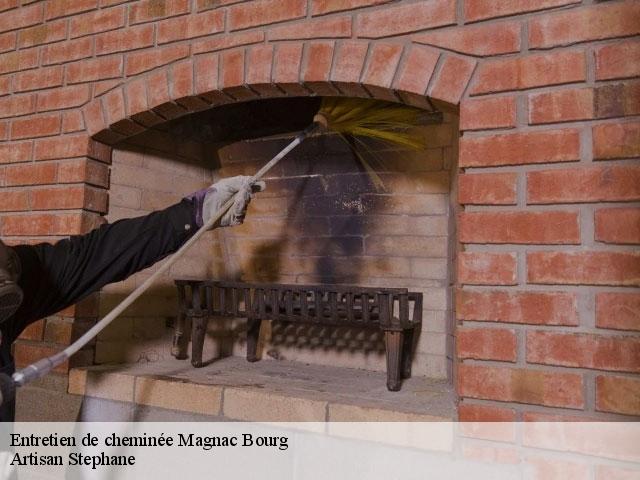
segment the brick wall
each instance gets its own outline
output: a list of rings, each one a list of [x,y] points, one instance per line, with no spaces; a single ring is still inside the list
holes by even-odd
[[[640,1],[538,0],[528,2],[477,0],[371,0],[141,1],[85,0],[76,2],[8,0],[0,3],[0,234],[12,242],[54,238],[85,231],[98,223],[106,210],[108,145],[170,119],[221,103],[280,95],[336,94],[373,96],[424,105],[426,96],[460,111],[460,176],[453,189],[458,192],[457,319],[458,391],[462,399],[461,417],[536,419],[575,416],[604,418],[605,414],[640,415],[639,347],[639,187],[640,125],[639,121]],[[20,364],[69,339],[45,334],[83,314],[72,310],[30,330],[16,351]]]

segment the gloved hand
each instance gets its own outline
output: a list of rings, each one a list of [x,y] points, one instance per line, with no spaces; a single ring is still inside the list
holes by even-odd
[[[247,176],[237,176],[218,181],[206,189],[201,190],[188,197],[194,201],[196,209],[196,224],[199,227],[208,222],[229,199],[235,195],[235,199],[233,204],[225,213],[219,221],[212,228],[239,225],[243,222],[248,205],[254,193],[262,191],[266,188],[266,184],[262,181],[249,184],[251,177]]]

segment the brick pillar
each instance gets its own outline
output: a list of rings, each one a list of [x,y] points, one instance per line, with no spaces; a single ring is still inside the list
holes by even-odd
[[[555,419],[582,416],[606,419],[605,413],[639,415],[640,325],[638,283],[640,262],[637,246],[640,241],[640,209],[622,203],[640,199],[640,124],[632,117],[640,112],[640,85],[625,78],[637,76],[639,67],[630,65],[640,52],[637,41],[615,38],[640,32],[630,21],[640,18],[639,2],[611,2],[528,17],[520,41],[528,50],[515,57],[485,60],[480,64],[461,107],[461,138],[459,201],[465,208],[459,217],[459,242],[457,316],[458,391],[462,399],[459,416],[463,419]],[[495,38],[507,38],[511,24],[489,20],[494,16],[519,13],[515,2],[467,2],[466,20],[486,20],[476,26],[493,25]],[[589,43],[609,39],[606,43]]]

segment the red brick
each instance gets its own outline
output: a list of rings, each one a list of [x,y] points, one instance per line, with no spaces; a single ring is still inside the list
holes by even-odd
[[[32,49],[13,51],[0,55],[0,74],[8,73],[25,70],[37,67],[38,63],[38,51],[37,47]]]
[[[224,11],[220,10],[213,10],[203,13],[165,20],[158,23],[157,42],[161,44],[218,33],[224,31]]]
[[[11,89],[11,83],[12,77],[10,76],[6,76],[4,77],[0,77],[0,94],[3,95],[10,93]]]
[[[584,251],[578,252],[528,252],[527,257],[527,277],[529,283],[582,285],[606,285],[635,286],[640,285],[640,253],[628,252]]]
[[[531,20],[529,26],[529,48],[549,48],[561,45],[569,45],[582,42],[605,39],[615,37],[635,35],[640,33],[640,5],[634,1],[626,1],[585,7],[549,15],[540,16]]]
[[[583,386],[582,376],[577,374],[550,372],[546,371],[462,364],[458,368],[458,391],[461,396],[511,402],[580,409],[584,407]]]
[[[352,24],[351,17],[343,16],[345,17],[332,17],[321,19],[313,20],[306,22],[280,26],[269,29],[268,34],[268,39],[272,41],[277,40],[287,40],[304,39],[325,38],[334,39],[351,37],[352,33],[351,23]]]
[[[219,7],[229,5],[236,3],[239,3],[243,0],[197,0],[197,11],[202,11]]]
[[[0,192],[0,212],[19,211],[28,211],[30,208],[28,191],[22,190],[10,190],[2,189]]]
[[[172,99],[177,99],[193,95],[194,89],[194,64],[192,60],[182,62],[172,65],[172,73],[170,77],[171,90],[170,95]]]
[[[37,140],[35,143],[34,156],[34,160],[45,160],[81,157],[86,156],[88,152],[88,138],[84,135],[75,135],[71,136],[67,135],[57,137]]]
[[[514,285],[517,283],[516,278],[516,256],[512,253],[491,253],[469,252],[461,252],[458,257],[458,283],[463,284],[492,285]]]
[[[100,187],[108,187],[109,183],[109,171],[108,166],[90,159],[79,159],[67,160],[60,163],[58,170],[57,183],[86,183]]]
[[[83,113],[84,119],[88,132],[92,135],[107,128],[101,100],[95,100],[87,104],[83,109]]]
[[[357,20],[356,32],[359,37],[366,38],[377,38],[413,32],[425,29],[449,25],[456,23],[456,2],[452,0],[435,0],[428,2],[421,2],[416,4],[393,6],[359,14]]]
[[[521,324],[544,325],[556,325],[577,326],[579,321],[577,310],[577,299],[575,294],[567,293],[543,292],[474,291],[464,290],[459,290],[456,296],[456,315],[460,320],[489,321]]]
[[[259,45],[253,47],[248,50],[246,82],[254,90],[263,95],[272,96],[278,96],[282,93],[272,83],[272,69],[274,50],[273,45]]]
[[[147,88],[147,96],[150,108],[153,108],[164,103],[168,102],[170,98],[168,86],[168,79],[167,72],[162,70],[153,73],[146,78]]]
[[[593,137],[594,159],[600,159],[629,158],[640,156],[640,122],[632,123],[616,123],[597,125],[593,127]]]
[[[595,211],[595,240],[601,242],[619,244],[640,244],[640,208],[606,208]]]
[[[229,7],[227,22],[231,31],[257,26],[270,24],[286,20],[304,17],[306,14],[306,0],[257,0],[247,4],[245,3]]]
[[[91,12],[72,17],[70,21],[70,38],[74,38],[78,37],[102,32],[124,27],[125,23],[125,14],[126,8],[123,6]]]
[[[84,122],[82,115],[82,112],[78,110],[71,111],[65,112],[64,111],[62,121],[62,129],[63,133],[70,133],[80,131],[85,129]]]
[[[394,88],[400,91],[420,95],[425,95],[427,87],[431,78],[440,55],[438,50],[415,45],[411,45],[405,56],[404,64],[400,66],[400,70],[394,83]]]
[[[640,415],[640,379],[620,376],[596,376],[596,410],[601,411],[631,415]]]
[[[536,331],[528,331],[526,339],[526,359],[528,363],[542,364],[605,370],[640,373],[640,338],[576,333],[567,333]]]
[[[288,83],[294,86],[300,82],[300,72],[302,64],[302,44],[288,43],[278,46],[276,50],[276,58],[273,73],[273,77],[276,83],[283,84],[284,89],[288,88]],[[298,91],[308,92],[299,85]]]
[[[15,163],[24,162],[32,160],[33,142],[12,142],[10,143],[0,143],[0,164]]]
[[[627,82],[600,86],[594,88],[594,113],[596,118],[604,118],[628,116],[640,114],[640,82]]]
[[[4,52],[16,49],[16,44],[17,36],[16,32],[9,32],[4,34],[0,34],[0,52]]]
[[[194,68],[195,68],[195,93],[199,95],[209,92],[214,91],[218,89],[218,80],[219,58],[217,54],[212,55],[196,57]]]
[[[589,88],[575,89],[557,91],[532,95],[529,101],[529,123],[533,124],[548,123],[552,123],[565,121],[582,120],[594,118],[594,90]]]
[[[29,114],[35,112],[35,95],[28,94],[26,95],[16,95],[0,98],[0,118],[7,118],[20,116]]]
[[[492,328],[464,328],[457,328],[456,337],[457,357],[461,359],[492,360],[498,361],[515,362],[517,353],[517,345],[515,330],[510,329]]]
[[[599,421],[597,418],[581,415],[550,414],[545,412],[523,412],[522,417],[522,422],[582,422],[589,421],[587,422]]]
[[[180,44],[170,46],[163,48],[156,48],[151,50],[131,53],[126,55],[126,60],[125,75],[130,76],[151,70],[157,67],[175,62],[177,60],[185,58],[189,55],[189,49],[188,45]]]
[[[17,368],[22,368],[46,357],[53,355],[59,351],[60,347],[41,343],[27,343],[17,342],[14,347],[14,353],[15,363]],[[55,367],[52,372],[60,374],[68,373],[69,367],[69,362],[66,361]]]
[[[640,331],[640,294],[636,293],[624,293],[605,292],[596,294],[596,326],[600,328],[606,328],[620,330],[631,330]]]
[[[444,61],[437,77],[430,90],[429,95],[436,99],[445,101],[454,104],[458,104],[468,84],[477,62],[468,59],[451,56],[447,56]]]
[[[366,92],[360,84],[360,78],[365,62],[368,50],[368,42],[344,41],[338,47],[333,62],[333,66],[331,79],[344,94],[358,96],[367,96]],[[422,78],[414,79],[407,80],[407,83],[416,84],[423,80]],[[426,90],[426,86],[422,93]]]
[[[228,49],[240,46],[263,42],[265,38],[264,32],[258,31],[251,31],[232,34],[227,34],[220,36],[216,36],[195,42],[192,45],[192,53],[195,54]]]
[[[239,86],[244,84],[244,58],[245,60],[244,50],[236,50],[228,52],[223,52],[221,55],[221,79],[220,88],[227,88]]]
[[[10,166],[5,169],[5,186],[11,186],[35,185],[44,184],[50,184],[55,183],[56,179],[57,165],[54,163],[48,163],[44,164],[28,164],[17,166]]]
[[[384,43],[379,43],[372,46],[370,50],[368,65],[363,75],[362,82],[366,85],[385,88],[390,87],[396,72],[402,53],[402,45],[398,44]]]
[[[415,42],[434,46],[464,54],[476,56],[488,56],[520,52],[520,38],[521,26],[519,22],[503,22],[496,24],[486,24],[461,27],[459,26],[448,29],[442,29],[414,35],[411,39]]]
[[[103,213],[106,211],[107,195],[106,190],[85,186],[66,186],[62,187],[56,187],[35,189],[30,192],[31,198],[31,206],[33,210],[49,210],[82,209]]]
[[[485,205],[516,205],[516,193],[517,173],[491,173],[489,174],[460,174],[458,177],[458,202],[462,204]]]
[[[0,14],[0,32],[25,28],[43,22],[43,3],[28,6],[24,6],[16,10]]]
[[[95,41],[96,43],[95,50],[97,55],[101,55],[118,52],[128,51],[152,46],[154,42],[154,25],[143,25],[136,27],[130,27],[126,29],[103,33],[97,36]]]
[[[537,244],[580,244],[580,229],[577,212],[549,211],[542,212],[464,212],[459,214],[458,229],[460,243]]]
[[[59,114],[49,114],[36,117],[32,117],[25,119],[19,119],[13,120],[11,127],[11,139],[17,139],[32,138],[57,134],[60,133],[61,123],[61,118]]]
[[[98,7],[98,0],[75,0],[71,1],[67,0],[51,0],[46,3],[45,15],[47,20],[75,14],[99,8]]]
[[[391,2],[393,0],[338,0],[340,1],[332,0],[312,0],[312,15],[323,15],[329,13],[340,11],[348,10]]]
[[[569,203],[593,203],[603,201],[630,201],[640,199],[640,167],[622,165],[609,166],[584,167],[572,169],[562,169],[531,172],[527,173],[527,203],[532,204]],[[570,177],[571,181],[567,182]]]
[[[84,60],[67,65],[66,79],[68,83],[79,83],[118,77],[122,76],[123,61],[121,56],[116,56],[97,59]]]
[[[640,76],[640,41],[623,41],[603,46],[595,50],[596,60],[596,80],[604,80],[620,78],[630,78]]]
[[[334,48],[333,42],[313,42],[307,44],[306,53],[307,62],[302,76],[303,80],[311,82],[324,82],[329,80]]]
[[[516,410],[486,405],[470,404],[466,402],[461,402],[458,407],[458,420],[461,422],[515,422],[515,411]]]
[[[38,111],[48,111],[81,106],[89,101],[90,97],[90,89],[89,85],[80,85],[76,86],[66,87],[39,93],[37,94],[37,103]]]
[[[496,98],[469,99],[462,102],[460,106],[460,130],[480,130],[496,128],[508,128],[516,126],[516,105],[514,97],[494,97]]]
[[[580,159],[580,136],[578,130],[570,129],[539,131],[522,133],[498,134],[488,136],[474,137],[463,136],[460,141],[460,167],[482,167],[506,165],[545,163],[575,161]]]
[[[45,322],[46,321],[42,320],[31,324],[20,334],[19,338],[25,340],[32,340],[39,341],[43,339],[44,327]]]
[[[0,0],[0,11],[3,11],[15,8],[19,5],[19,0]]]
[[[584,52],[572,50],[558,52],[534,54],[521,57],[511,57],[503,59],[489,60],[479,65],[471,91],[472,94],[478,94],[514,90],[519,90],[543,86],[585,81],[586,77],[586,64]]]
[[[113,90],[104,95],[103,100],[103,106],[106,116],[107,124],[111,125],[125,118],[126,117],[124,95],[123,89],[120,88]]]
[[[36,70],[28,72],[24,72],[18,75],[15,80],[15,91],[20,92],[55,87],[62,85],[63,77],[63,67],[47,67],[45,68],[40,68]]]
[[[189,0],[145,0],[131,5],[129,12],[129,23],[133,24],[151,21],[155,20],[184,14],[189,12]]]
[[[580,0],[536,0],[534,3],[529,0],[502,0],[498,2],[494,0],[473,0],[464,2],[465,12],[465,21],[473,21],[519,14],[572,4],[579,3]]]
[[[18,46],[21,48],[64,40],[66,38],[67,24],[66,20],[38,25],[22,31],[18,32]]]
[[[42,60],[42,64],[47,65],[61,63],[89,57],[93,55],[93,38],[82,38],[80,39],[67,41],[56,44],[43,47]]]

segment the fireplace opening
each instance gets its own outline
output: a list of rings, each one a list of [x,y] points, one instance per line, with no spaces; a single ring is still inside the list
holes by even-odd
[[[357,156],[340,135],[323,135],[306,140],[266,176],[267,190],[255,196],[243,226],[211,231],[169,271],[164,279],[97,337],[96,363],[153,362],[170,359],[172,339],[178,304],[174,279],[181,278],[295,284],[356,285],[367,287],[406,288],[423,294],[422,328],[417,338],[412,368],[413,375],[445,380],[451,379],[452,355],[451,267],[454,253],[454,215],[451,191],[457,166],[458,118],[455,112],[426,111],[419,131],[426,138],[426,149],[415,151],[368,141]],[[160,124],[113,146],[108,221],[144,214],[167,206],[223,177],[253,174],[288,142],[294,133],[308,126],[321,101],[317,96],[254,101],[225,105]],[[260,337],[260,356],[263,361],[289,360],[314,364],[385,371],[384,335],[379,330],[273,322],[264,322]],[[219,318],[209,322],[202,360],[209,363],[226,356],[246,355],[246,320]],[[100,294],[100,315],[104,315],[158,266],[107,287]]]

